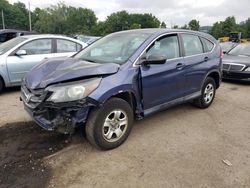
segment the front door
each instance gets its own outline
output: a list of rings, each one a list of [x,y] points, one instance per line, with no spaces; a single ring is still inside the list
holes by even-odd
[[[164,54],[168,57],[165,64],[161,64],[141,65],[140,70],[141,68],[142,90],[142,95],[143,99],[144,109],[145,110],[150,113],[152,111],[156,110],[162,105],[166,104],[171,101],[176,100],[181,100],[185,92],[183,89],[185,84],[184,73],[184,61],[182,56],[181,58],[179,39],[177,35],[167,35],[156,40],[143,55],[147,57],[151,54]]]
[[[24,50],[25,50],[26,54],[21,55],[17,55],[13,53],[7,57],[7,64],[9,75],[10,80],[12,84],[16,84],[21,82],[21,80],[25,75],[28,72],[36,65],[42,62],[43,59],[54,57],[54,55],[52,52],[52,39],[38,39],[36,40],[30,41],[22,46],[17,50],[15,51]]]

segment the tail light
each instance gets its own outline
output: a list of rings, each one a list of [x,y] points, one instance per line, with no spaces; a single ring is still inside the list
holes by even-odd
[[[221,47],[220,49],[220,57],[222,60],[223,56],[223,51]]]

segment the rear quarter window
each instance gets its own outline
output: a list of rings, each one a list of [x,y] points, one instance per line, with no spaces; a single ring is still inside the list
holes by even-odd
[[[75,52],[79,51],[79,47],[80,45],[75,42],[64,39],[57,39],[57,53],[62,53]]]
[[[203,44],[204,48],[204,52],[211,52],[214,46],[214,44],[210,41],[202,37],[201,36],[201,40]]]

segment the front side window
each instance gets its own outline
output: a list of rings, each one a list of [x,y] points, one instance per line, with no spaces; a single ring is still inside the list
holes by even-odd
[[[172,35],[174,36],[169,36],[161,38],[155,41],[151,47],[149,49],[146,54],[146,56],[153,54],[165,55],[168,58],[166,59],[171,59],[180,57],[180,55],[178,39],[177,35]]]
[[[80,50],[80,46],[79,48],[80,45],[74,42],[67,40],[61,39],[57,39],[57,53],[61,53],[74,52],[78,52],[76,51]]]
[[[26,50],[27,55],[31,55],[44,54],[48,54],[52,53],[52,40],[50,39],[37,39],[39,40],[34,40],[30,42],[29,42],[21,47],[20,50]]]
[[[189,34],[182,34],[182,38],[185,52],[185,56],[188,56],[195,55],[203,53],[203,47],[201,42],[198,36]]]
[[[114,63],[121,64],[125,63],[128,59],[140,46],[150,35],[150,33],[134,32],[123,32],[119,33],[114,33],[100,39],[91,45],[82,50],[81,52],[75,55],[75,58],[77,58],[88,61],[92,62],[101,63]]]

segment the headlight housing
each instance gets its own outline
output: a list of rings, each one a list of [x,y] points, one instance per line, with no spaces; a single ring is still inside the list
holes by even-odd
[[[250,67],[249,67],[245,69],[245,71],[250,72]]]
[[[93,79],[89,79],[84,81],[80,81],[68,83],[61,84],[49,86],[50,87],[46,88],[47,91],[52,92],[52,95],[46,100],[49,101],[57,103],[62,102],[67,102],[79,100],[84,98],[90,94],[92,92],[99,86],[101,79],[102,78],[95,78]]]

